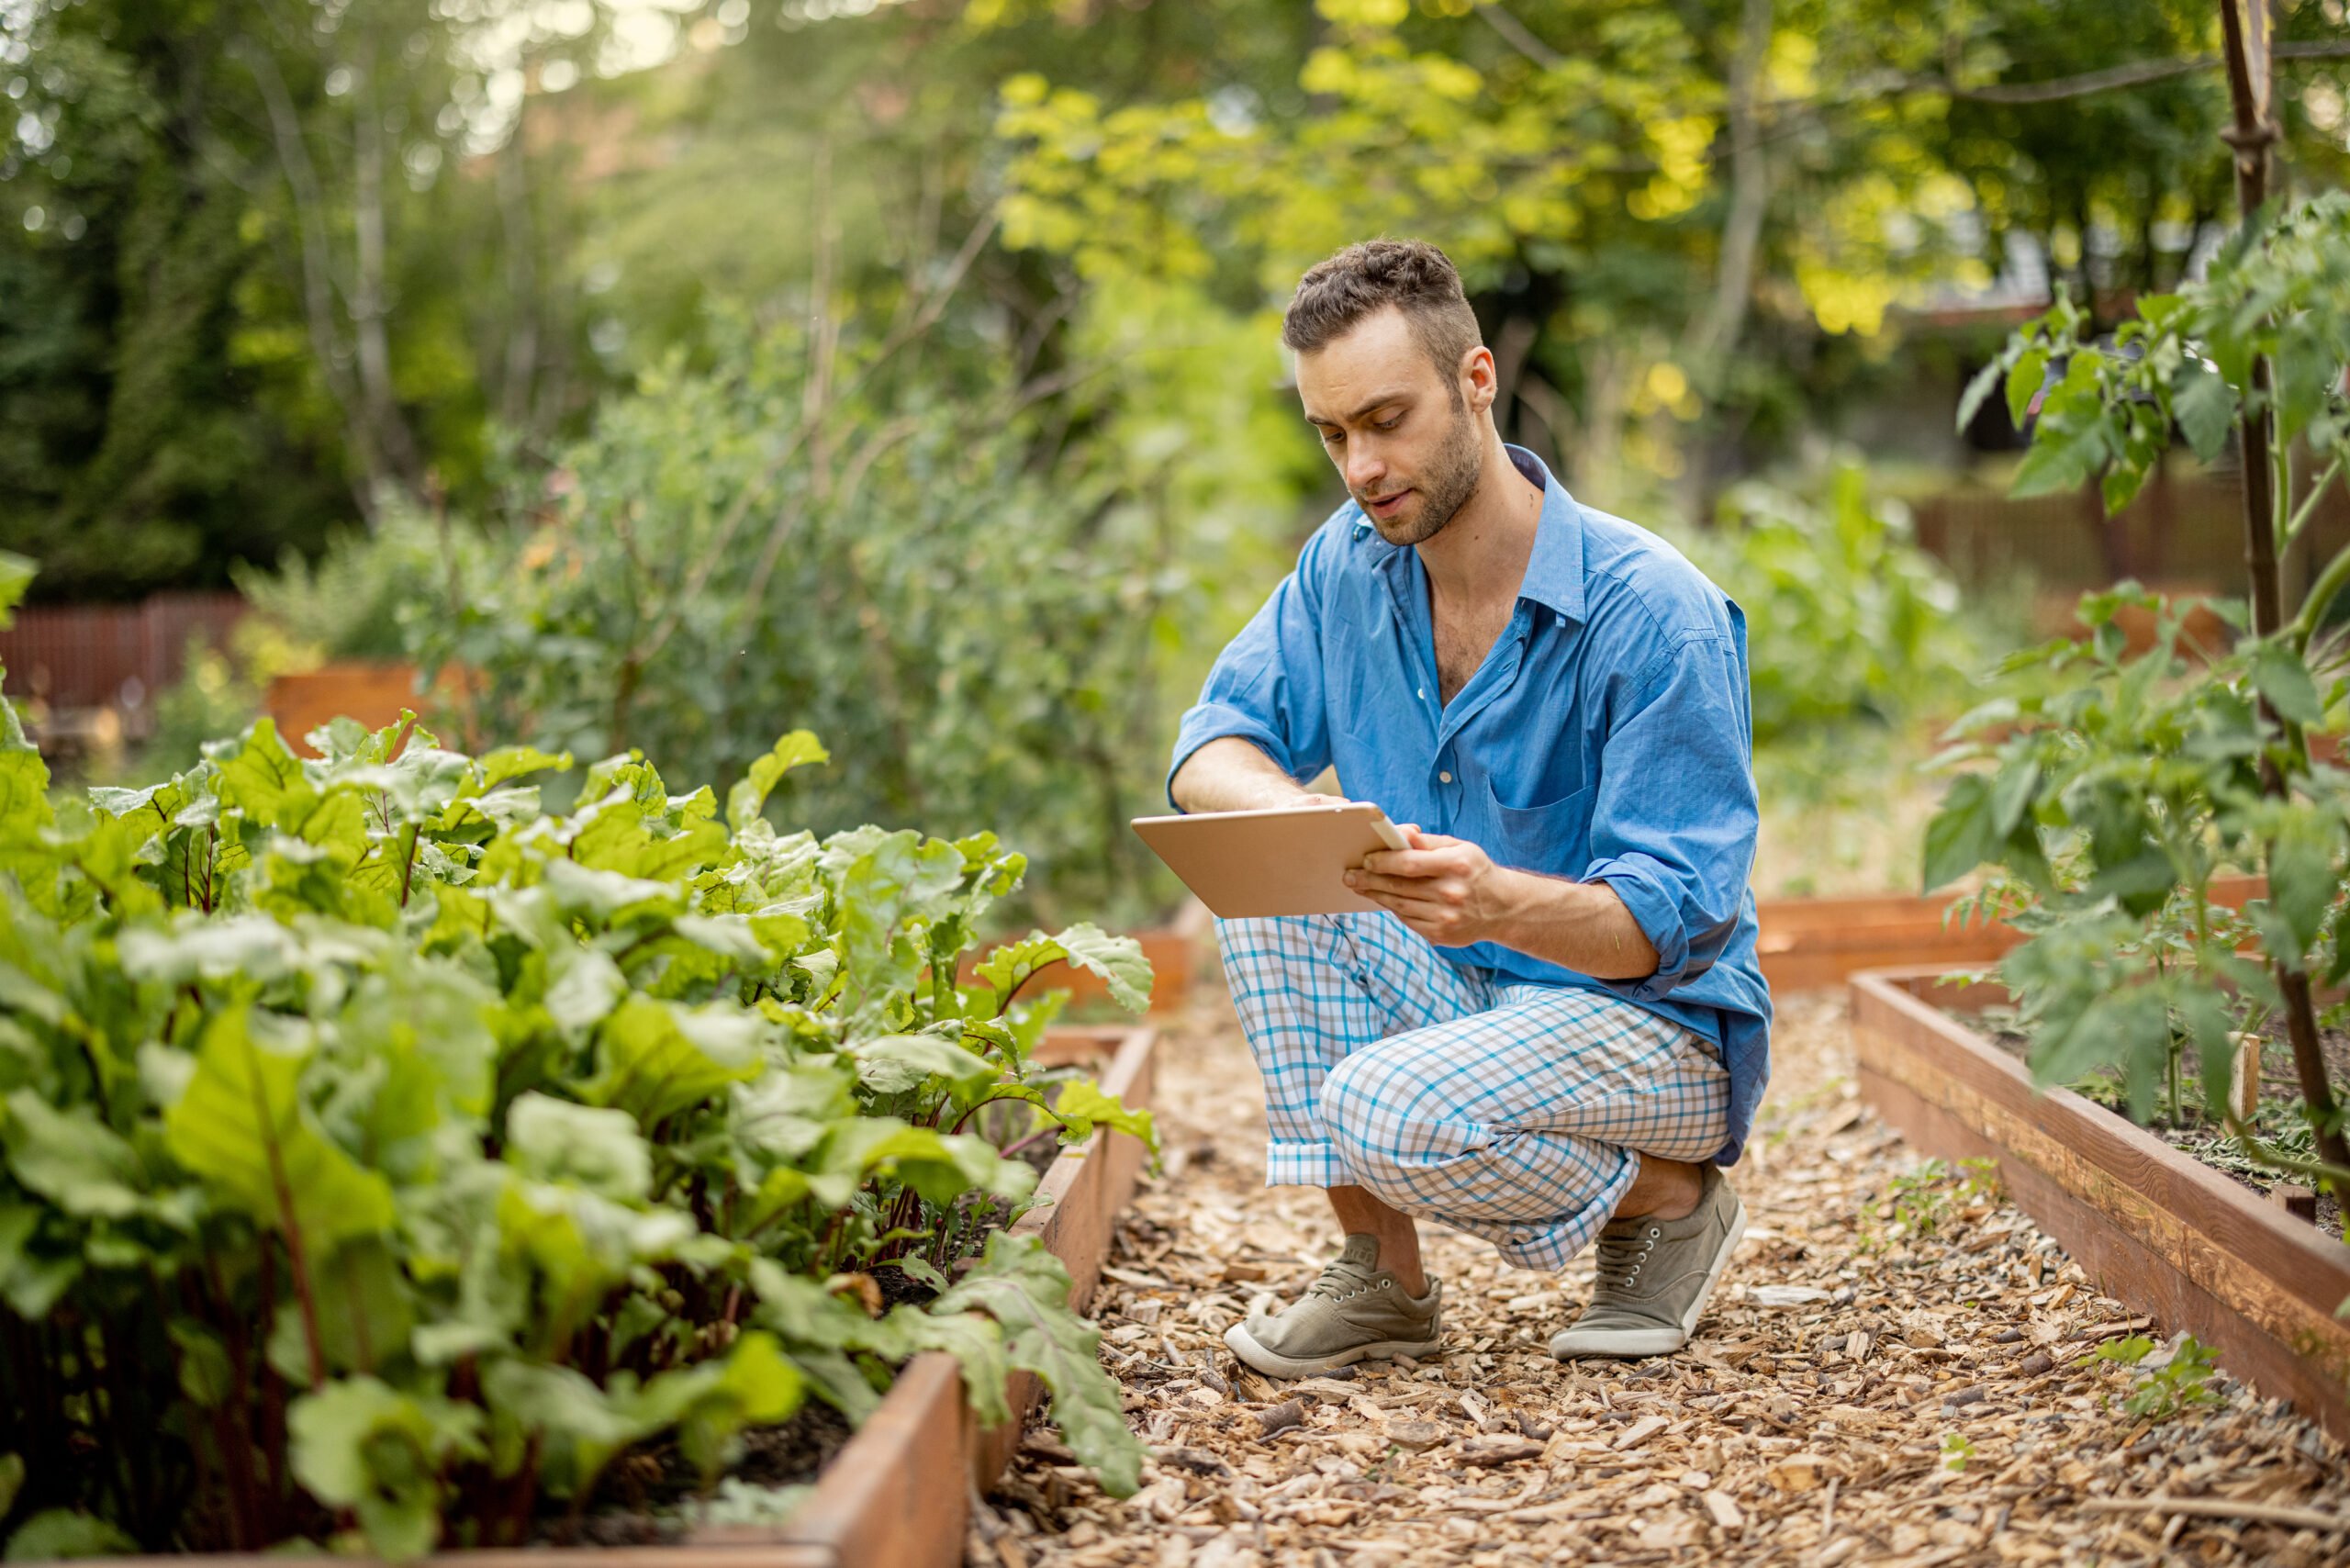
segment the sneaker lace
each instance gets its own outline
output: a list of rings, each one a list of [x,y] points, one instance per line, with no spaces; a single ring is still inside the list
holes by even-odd
[[[1642,1226],[1614,1234],[1603,1232],[1596,1242],[1595,1265],[1596,1283],[1602,1287],[1625,1290],[1638,1289],[1640,1265],[1651,1252],[1662,1231],[1656,1226]]]
[[[1334,1301],[1342,1300],[1374,1287],[1370,1272],[1352,1261],[1341,1259],[1327,1264],[1305,1293],[1307,1296],[1319,1296]]]

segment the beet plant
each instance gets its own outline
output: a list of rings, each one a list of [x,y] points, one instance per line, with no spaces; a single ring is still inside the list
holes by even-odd
[[[979,1413],[1001,1418],[1012,1368],[1041,1375],[1069,1443],[1120,1494],[1134,1487],[1140,1455],[1057,1260],[1002,1228],[1032,1198],[1035,1169],[1002,1144],[1151,1126],[1090,1082],[1038,1071],[1030,1055],[1056,1004],[1019,995],[1035,970],[1060,958],[1100,973],[1129,1009],[1145,1002],[1150,973],[1136,945],[1084,926],[999,947],[961,987],[957,962],[1025,864],[987,834],[953,842],[868,827],[823,838],[777,831],[761,813],[781,775],[825,756],[805,732],[786,736],[722,802],[707,787],[679,795],[633,753],[592,765],[568,814],[546,815],[529,778],[571,760],[520,749],[462,756],[410,720],[372,734],[344,720],[312,735],[325,756],[297,758],[264,719],[170,780],[52,806],[43,763],[0,703],[0,1504],[13,1556],[359,1543],[386,1557],[527,1540],[616,1490],[614,1460],[655,1446],[714,1480],[747,1428],[786,1420],[811,1395],[862,1417],[903,1358],[930,1348],[956,1353]]]

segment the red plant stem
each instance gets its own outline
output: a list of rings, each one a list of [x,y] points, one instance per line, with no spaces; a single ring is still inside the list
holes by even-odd
[[[420,834],[419,824],[409,823],[408,852],[403,868],[399,905],[403,910],[408,905],[413,872]]]
[[[207,1250],[203,1259],[213,1312],[195,1311],[199,1320],[209,1317],[220,1327],[234,1382],[230,1399],[215,1407],[214,1414],[223,1451],[223,1462],[230,1479],[233,1518],[242,1550],[257,1550],[267,1543],[262,1537],[263,1503],[252,1467],[252,1445],[248,1433],[230,1424],[228,1413],[232,1405],[241,1425],[253,1420],[256,1394],[241,1314],[238,1314],[221,1279],[216,1256]],[[192,1281],[184,1280],[184,1294],[196,1302],[204,1298]]]
[[[288,1458],[285,1382],[267,1362],[265,1355],[255,1368],[262,1397],[262,1439],[272,1487],[272,1519],[267,1532],[274,1538],[284,1533],[290,1516],[292,1484]],[[257,1274],[263,1346],[274,1336],[276,1306],[274,1255],[265,1234],[259,1238]]]
[[[1002,1157],[1008,1159],[1047,1136],[1056,1136],[1062,1130],[1062,1125],[1057,1121],[1053,1125],[1039,1128],[1008,1147],[1002,1151]]]
[[[349,1297],[354,1350],[360,1371],[372,1375],[375,1371],[372,1337],[357,1271],[356,1253],[346,1248],[342,1254],[345,1287]]]
[[[291,1273],[304,1327],[309,1384],[314,1391],[324,1387],[326,1373],[316,1302],[307,1260],[298,1214],[277,1139],[264,1133],[262,1141],[268,1166]],[[257,1125],[265,1129],[271,1126],[270,1110],[263,1094],[256,1063],[248,1063]],[[255,1049],[248,1040],[246,1047],[249,1058]]]

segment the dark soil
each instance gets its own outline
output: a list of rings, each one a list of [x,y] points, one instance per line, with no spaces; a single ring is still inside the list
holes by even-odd
[[[2201,1097],[2192,1051],[2183,1065],[2181,1094],[2188,1121],[2175,1124],[2162,1105],[2143,1129],[2250,1191],[2265,1195],[2290,1176],[2256,1165],[2223,1130],[2200,1121],[2193,1108]],[[2300,1125],[2298,1083],[2281,1019],[2273,1017],[2263,1030],[2262,1099],[2255,1128],[2265,1139]],[[2005,1017],[2005,1008],[1975,1013],[1946,1008],[1947,1015],[1975,1030],[2016,1059],[2029,1061],[2030,1037]],[[2118,1074],[2100,1074],[2067,1086],[2120,1118],[2129,1120],[2126,1096]],[[2350,1079],[2350,1032],[2321,1030],[2321,1045],[2330,1078],[2338,1085]],[[2328,1236],[2342,1238],[2344,1219],[2339,1204],[2329,1192],[2318,1191],[2315,1226]]]
[[[671,1439],[643,1446],[619,1457],[608,1468],[578,1519],[561,1518],[548,1520],[542,1536],[548,1544],[610,1546],[675,1544],[687,1533],[679,1506],[703,1491],[700,1476]],[[772,1487],[811,1483],[854,1433],[847,1418],[831,1406],[811,1398],[788,1422],[748,1430],[742,1435],[742,1458],[726,1474],[749,1486]]]

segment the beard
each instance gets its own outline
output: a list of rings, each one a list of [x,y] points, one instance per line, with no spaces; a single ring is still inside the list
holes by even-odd
[[[1382,520],[1371,512],[1364,496],[1355,496],[1369,520],[1389,543],[1401,547],[1422,543],[1444,530],[1477,490],[1482,479],[1483,451],[1475,426],[1463,403],[1457,396],[1453,404],[1453,419],[1427,472],[1413,487],[1420,495],[1420,506],[1393,519]]]

